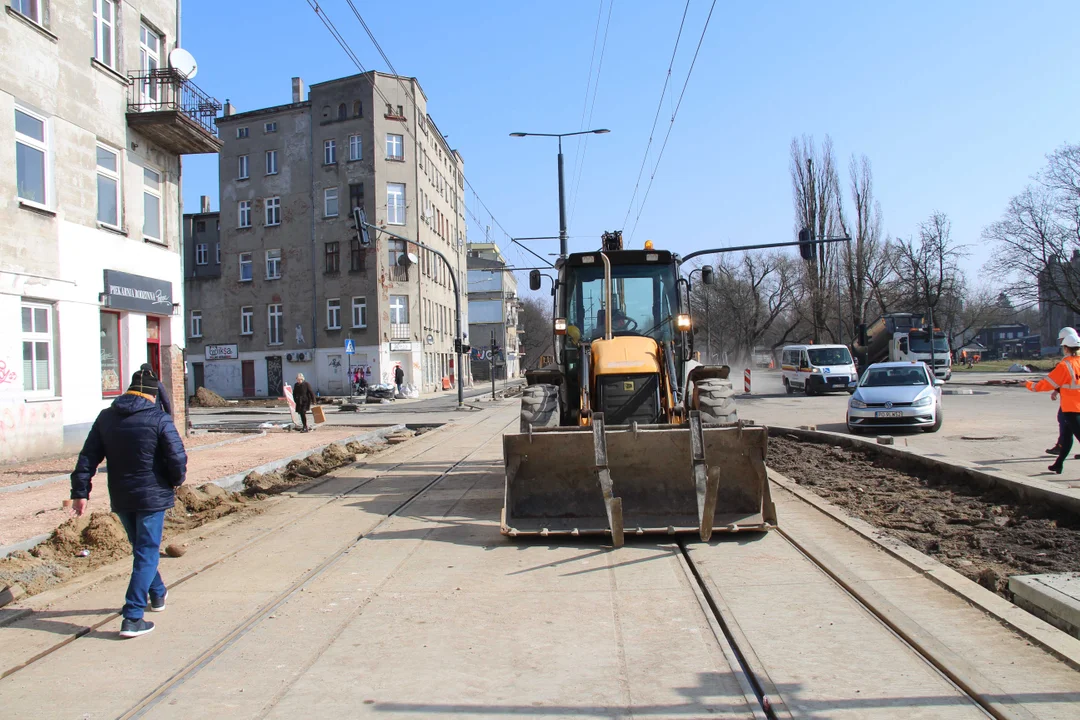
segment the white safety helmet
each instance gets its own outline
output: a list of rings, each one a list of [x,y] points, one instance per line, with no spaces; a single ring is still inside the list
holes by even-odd
[[[1065,328],[1059,336],[1060,341],[1060,345],[1071,348],[1080,348],[1080,336],[1075,329]]]
[[[1060,330],[1058,335],[1059,343],[1067,336],[1072,335],[1078,335],[1077,331],[1071,327],[1065,327]]]

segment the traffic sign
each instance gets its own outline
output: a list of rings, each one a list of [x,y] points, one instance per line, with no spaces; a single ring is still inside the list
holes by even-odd
[[[345,353],[349,355],[355,354],[355,347],[353,339],[346,339],[344,347],[345,349]]]

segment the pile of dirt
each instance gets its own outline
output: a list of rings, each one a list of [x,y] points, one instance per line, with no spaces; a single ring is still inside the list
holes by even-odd
[[[770,438],[768,466],[829,501],[996,592],[1008,597],[1007,577],[1014,574],[1080,572],[1080,518],[1045,505],[1024,503],[1003,489],[988,490],[967,485],[960,478],[926,471],[910,471],[896,466],[901,462],[875,453],[802,441],[789,437]]]
[[[231,404],[221,396],[214,392],[203,387],[199,387],[191,403],[191,406],[212,408],[215,407],[226,407]]]
[[[251,472],[242,480],[246,494],[254,496],[279,494],[321,476],[335,469],[355,462],[358,455],[363,455],[374,451],[376,446],[370,444],[353,441],[344,446],[337,443],[329,444],[323,451],[298,460],[292,460],[285,467],[270,473]]]
[[[115,514],[100,511],[67,520],[55,530],[51,538],[27,552],[21,551],[0,560],[0,586],[16,582],[26,590],[27,595],[34,595],[68,579],[129,555],[132,551],[125,530]],[[163,536],[163,548],[170,538],[221,517],[236,513],[255,513],[261,511],[251,499],[240,493],[229,493],[212,483],[201,486],[182,486],[177,490],[177,505],[166,512]]]

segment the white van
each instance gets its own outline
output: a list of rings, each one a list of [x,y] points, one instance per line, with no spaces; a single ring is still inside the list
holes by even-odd
[[[797,390],[802,390],[807,396],[826,392],[842,390],[853,393],[858,380],[857,370],[848,347],[844,345],[792,345],[784,347],[782,355],[782,380],[788,395],[793,394]]]

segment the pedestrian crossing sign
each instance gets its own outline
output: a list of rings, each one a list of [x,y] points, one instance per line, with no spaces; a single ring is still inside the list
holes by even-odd
[[[355,353],[355,347],[353,339],[346,339],[344,347],[345,349],[345,353],[350,355]]]

